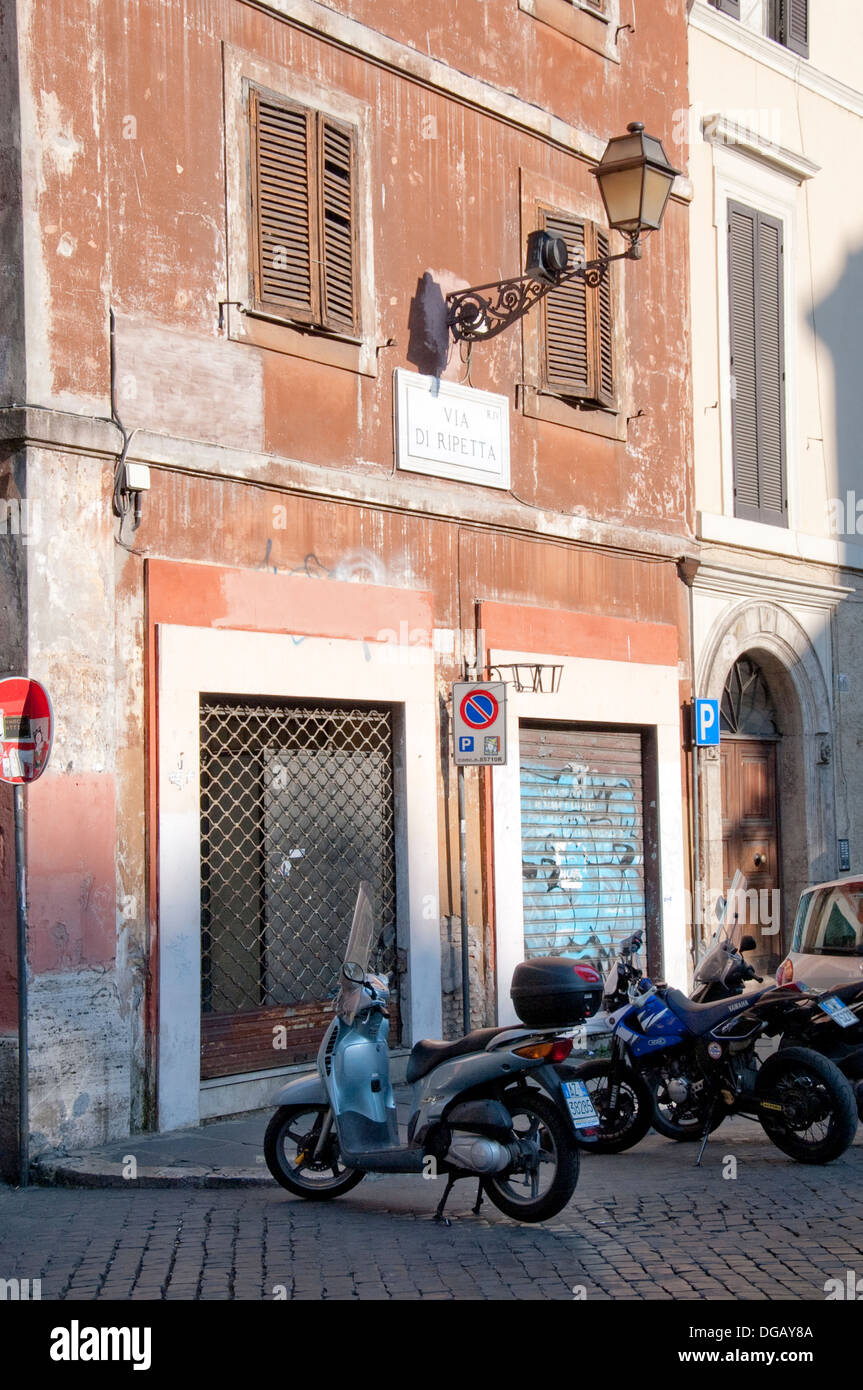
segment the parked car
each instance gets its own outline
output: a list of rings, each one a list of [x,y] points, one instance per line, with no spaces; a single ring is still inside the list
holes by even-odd
[[[863,984],[863,876],[855,875],[809,887],[801,894],[789,952],[777,971],[776,979],[780,985],[795,982],[819,992],[854,984]]]

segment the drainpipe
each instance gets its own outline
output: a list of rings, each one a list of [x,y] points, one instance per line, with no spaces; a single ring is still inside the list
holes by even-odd
[[[691,873],[693,916],[690,950],[694,966],[696,957],[695,928],[695,917],[700,914],[699,881],[701,852],[700,841],[700,784],[699,749],[695,741],[694,729],[690,729],[692,765],[692,858]],[[688,613],[691,699],[696,698],[696,671],[694,621],[694,583],[700,564],[698,560],[690,558],[681,558],[677,563],[678,573],[688,592]],[[696,911],[696,901],[699,905]]]

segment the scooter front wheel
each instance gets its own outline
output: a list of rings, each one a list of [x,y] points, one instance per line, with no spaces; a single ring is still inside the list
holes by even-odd
[[[326,1105],[307,1104],[281,1107],[273,1115],[265,1132],[264,1153],[268,1169],[279,1184],[293,1194],[312,1200],[328,1200],[339,1196],[356,1186],[364,1176],[364,1171],[347,1168],[341,1164],[335,1127],[331,1129],[320,1155],[315,1157],[323,1126],[329,1111]]]
[[[518,1166],[482,1180],[484,1190],[494,1205],[505,1214],[516,1220],[528,1223],[545,1221],[557,1214],[569,1201],[577,1184],[579,1169],[579,1154],[574,1142],[568,1119],[552,1101],[533,1088],[504,1096],[504,1101],[510,1113],[514,1134],[524,1155]]]

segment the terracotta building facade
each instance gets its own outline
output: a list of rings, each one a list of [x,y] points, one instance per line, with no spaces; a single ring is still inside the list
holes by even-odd
[[[475,0],[440,4],[297,0],[58,0],[46,9],[24,0],[2,6],[0,120],[11,156],[2,167],[0,437],[6,510],[0,614],[5,665],[39,678],[51,692],[58,726],[49,770],[27,793],[32,1151],[86,1146],[145,1128],[169,1129],[265,1105],[281,1074],[314,1059],[359,878],[371,880],[381,925],[379,959],[397,981],[396,1049],[461,1029],[459,823],[450,693],[452,681],[493,676],[506,682],[507,764],[465,771],[472,1025],[510,1019],[509,978],[523,955],[565,951],[603,964],[620,935],[645,925],[653,968],[686,984],[689,835],[681,707],[690,698],[690,599],[694,541],[688,275],[689,182],[678,177],[663,225],[638,262],[617,263],[603,289],[560,290],[506,332],[469,350],[447,330],[446,294],[523,272],[527,233],[545,227],[579,254],[623,249],[607,226],[593,171],[608,139],[639,119],[686,170],[687,36],[685,0],[635,7],[631,0]],[[17,1067],[13,859],[6,801],[0,951],[0,1085],[13,1106]]]

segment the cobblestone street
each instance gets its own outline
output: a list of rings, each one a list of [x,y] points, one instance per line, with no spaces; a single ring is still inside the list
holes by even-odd
[[[410,1177],[368,1178],[347,1196],[333,1203],[307,1204],[270,1185],[232,1190],[81,1190],[54,1188],[0,1189],[0,1276],[40,1279],[42,1300],[69,1299],[513,1299],[823,1299],[826,1280],[863,1274],[863,1142],[827,1168],[799,1166],[775,1149],[755,1126],[734,1120],[713,1137],[702,1170],[694,1168],[695,1150],[652,1135],[628,1155],[583,1158],[579,1186],[569,1207],[550,1226],[517,1226],[486,1202],[479,1217],[470,1214],[475,1184],[458,1184],[450,1199],[451,1227],[431,1222],[441,1184]]]

